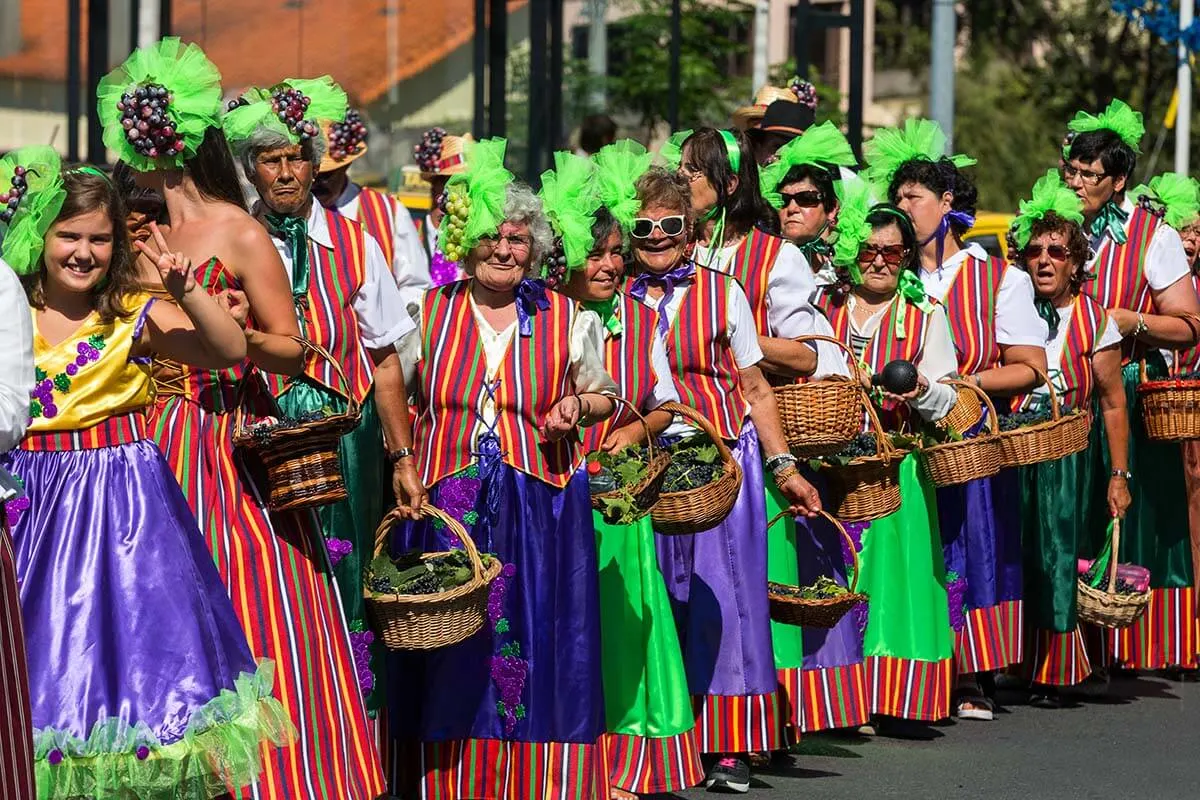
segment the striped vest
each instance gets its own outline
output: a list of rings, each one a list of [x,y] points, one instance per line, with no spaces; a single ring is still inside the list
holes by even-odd
[[[960,374],[968,376],[1000,364],[1000,347],[996,340],[996,303],[999,290],[1007,264],[999,258],[992,257],[982,260],[967,255],[942,303],[946,309],[957,354]]]
[[[736,251],[726,269],[743,287],[753,313],[756,326],[761,335],[772,335],[769,327],[767,298],[769,278],[776,259],[786,240],[753,227]]]
[[[394,223],[396,208],[399,201],[389,194],[367,187],[362,187],[358,196],[359,202],[357,220],[380,245],[390,271],[394,259]]]
[[[1092,361],[1096,345],[1107,321],[1106,309],[1088,293],[1080,293],[1076,298],[1068,322],[1059,363],[1049,365],[1062,409],[1088,407],[1094,386],[1094,371]],[[1014,399],[1013,408],[1026,407],[1032,398],[1031,394]]]
[[[1110,238],[1106,238],[1091,266],[1091,271],[1096,277],[1085,284],[1085,288],[1105,309],[1120,308],[1143,313],[1151,312],[1153,308],[1149,284],[1146,279],[1144,270],[1146,254],[1154,233],[1162,222],[1160,215],[1139,205],[1135,207],[1127,223],[1127,242],[1119,246]]]
[[[748,407],[740,386],[739,373],[730,348],[726,314],[727,300],[732,278],[721,273],[698,266],[688,287],[679,287],[675,291],[685,291],[678,314],[666,341],[668,355],[681,401],[697,410],[713,423],[722,438],[735,440],[739,435]]]
[[[605,345],[605,369],[617,384],[619,395],[632,403],[644,414],[647,410],[646,404],[655,385],[656,377],[651,364],[650,355],[656,331],[657,312],[625,294],[617,294],[616,314],[623,326],[622,334],[615,336],[607,335]],[[610,418],[583,430],[584,452],[596,451],[612,431],[637,420],[625,406],[618,406],[617,412]]]
[[[358,319],[352,303],[365,281],[365,253],[366,233],[361,225],[333,211],[322,208],[333,244],[329,249],[309,238],[310,271],[307,304],[301,324],[301,336],[328,350],[345,373],[349,387],[349,395],[361,402],[371,390],[374,367],[371,358],[363,344]],[[306,358],[305,375],[339,395],[347,396],[347,386],[340,381],[332,365],[325,359],[310,353]],[[271,374],[266,377],[273,393],[278,397],[287,389],[285,377]]]
[[[1186,350],[1174,352],[1172,362],[1172,374],[1177,375],[1200,372],[1200,345]],[[1200,295],[1200,277],[1193,272],[1190,277],[1194,288]]]
[[[413,435],[418,451],[418,464],[424,484],[430,486],[476,462],[475,433],[488,392],[486,357],[469,300],[469,281],[459,281],[426,291],[423,303],[423,358],[416,364],[420,393]],[[559,293],[547,292],[551,308],[532,315],[532,336],[522,336],[516,332],[492,387],[497,417],[495,426],[504,463],[555,487],[563,488],[582,463],[584,454],[577,438],[569,437],[554,443],[540,442],[536,428],[556,402],[574,391],[570,375],[569,335],[575,312],[573,302]]]

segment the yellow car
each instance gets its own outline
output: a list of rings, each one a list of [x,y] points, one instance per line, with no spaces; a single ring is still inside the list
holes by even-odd
[[[1014,219],[1014,215],[992,212],[979,212],[976,217],[974,226],[965,234],[964,241],[979,243],[989,254],[1007,259],[1007,233]]]

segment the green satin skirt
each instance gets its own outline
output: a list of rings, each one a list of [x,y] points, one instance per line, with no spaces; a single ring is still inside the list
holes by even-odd
[[[1031,626],[1060,634],[1072,632],[1077,627],[1076,607],[1077,560],[1084,542],[1088,541],[1089,521],[1094,511],[1087,487],[1092,485],[1096,463],[1087,450],[1064,458],[1019,469],[1022,510],[1022,534],[1024,555],[1025,611]]]

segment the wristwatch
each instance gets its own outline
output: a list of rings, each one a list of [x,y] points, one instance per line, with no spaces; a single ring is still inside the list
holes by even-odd
[[[1114,468],[1111,472],[1112,477],[1119,477],[1128,480],[1132,478],[1132,473],[1127,470],[1123,470]]]
[[[411,448],[400,448],[400,449],[388,452],[387,456],[388,462],[394,465],[402,459],[412,457],[415,451]]]

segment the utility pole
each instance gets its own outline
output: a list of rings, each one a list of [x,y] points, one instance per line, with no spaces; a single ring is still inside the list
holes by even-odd
[[[769,42],[769,0],[756,0],[754,12],[754,27],[752,77],[751,91],[755,92],[768,82],[769,58],[768,54]]]
[[[593,80],[589,103],[593,111],[600,112],[607,106],[605,84],[607,76],[607,25],[606,16],[608,4],[606,0],[587,0],[586,8],[589,21],[588,34],[588,57],[589,73]]]
[[[1189,175],[1190,130],[1192,95],[1192,73],[1189,53],[1186,47],[1181,44],[1178,50],[1177,85],[1178,101],[1175,132],[1175,152],[1174,167],[1176,172],[1182,175]],[[1193,0],[1184,0],[1180,3],[1179,26],[1181,31],[1185,31],[1192,25],[1194,14]]]
[[[956,14],[954,0],[933,0],[932,13],[930,88],[930,117],[941,125],[946,135],[947,153],[953,152],[955,60],[956,24]]]

